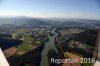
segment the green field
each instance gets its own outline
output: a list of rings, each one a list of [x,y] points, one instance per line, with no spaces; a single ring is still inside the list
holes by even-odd
[[[23,54],[32,50],[34,48],[27,47],[30,45],[26,43],[24,43],[20,45],[19,46],[16,52],[14,53],[19,55],[19,53],[22,53]]]

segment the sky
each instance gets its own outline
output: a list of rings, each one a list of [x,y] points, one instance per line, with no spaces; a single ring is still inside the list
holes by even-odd
[[[63,18],[77,18],[92,19],[100,19],[100,1],[98,0],[0,0],[0,16],[25,16],[34,17],[49,18],[49,17],[51,18],[55,17],[58,18],[56,17]]]

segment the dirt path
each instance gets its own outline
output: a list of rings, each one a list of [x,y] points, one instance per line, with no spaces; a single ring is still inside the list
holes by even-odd
[[[78,63],[65,63],[61,66],[80,66],[81,59],[82,57],[76,55],[68,52],[64,53],[71,59],[75,59],[74,60],[78,59],[77,62]],[[68,58],[67,57],[67,59],[68,59]]]
[[[12,47],[3,51],[4,55],[7,57],[11,56],[17,49],[14,47]]]

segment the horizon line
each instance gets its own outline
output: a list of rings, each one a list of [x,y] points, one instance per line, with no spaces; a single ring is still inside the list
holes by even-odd
[[[31,18],[42,18],[46,19],[44,18],[49,19],[58,19],[56,18],[65,19],[78,19],[91,20],[100,20],[100,19],[96,18],[88,18],[76,17],[50,17],[52,16],[48,17],[37,17],[33,16],[21,15],[0,15],[0,18],[14,18],[18,17]]]

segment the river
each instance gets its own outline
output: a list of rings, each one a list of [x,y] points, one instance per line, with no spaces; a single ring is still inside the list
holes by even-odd
[[[55,35],[51,37],[50,35],[49,37],[49,41],[46,43],[45,43],[43,51],[41,53],[41,61],[40,66],[49,66],[48,57],[48,55],[47,57],[48,53],[51,49],[55,51],[57,54],[58,52],[56,48],[55,42],[55,38],[57,35],[56,31],[55,33],[56,28],[55,27],[52,31],[52,33]]]

